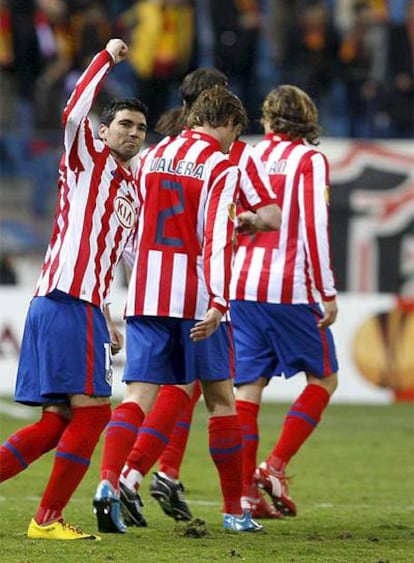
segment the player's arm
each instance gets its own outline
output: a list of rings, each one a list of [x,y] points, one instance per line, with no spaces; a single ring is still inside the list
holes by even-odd
[[[215,332],[220,325],[221,320],[223,315],[221,311],[215,307],[211,307],[207,312],[205,318],[201,321],[197,322],[194,326],[190,331],[190,337],[194,342],[198,342],[208,337]]]
[[[204,272],[210,297],[209,308],[216,307],[224,314],[228,308],[229,288],[233,257],[233,244],[234,224],[231,211],[237,198],[240,172],[238,168],[222,161],[216,168],[211,188],[207,199],[204,223],[205,227],[204,234],[203,257]]]
[[[135,260],[136,254],[136,231],[135,234],[131,234],[124,248],[122,255],[122,259],[128,274],[128,279],[133,268]]]
[[[299,193],[299,207],[306,247],[310,258],[315,286],[321,295],[325,311],[324,316],[319,323],[322,328],[334,323],[337,315],[336,292],[333,272],[331,264],[330,252],[328,203],[329,177],[327,160],[323,154],[315,152],[308,159],[303,170]]]
[[[323,300],[324,316],[319,320],[318,325],[321,328],[325,328],[331,325],[335,322],[338,313],[338,309],[337,305],[335,298],[328,301]]]
[[[122,262],[124,266],[124,271],[126,280],[129,285],[131,276],[134,266],[137,253],[138,229],[138,218],[135,225],[135,226],[127,241],[122,253]]]
[[[254,151],[253,147],[246,145],[244,151],[247,155],[240,162],[241,175],[240,180],[240,201],[241,205],[245,210],[237,216],[237,231],[242,234],[253,234],[259,231],[271,231],[279,229],[281,224],[281,211],[277,201],[277,196],[272,189],[265,167],[258,154]]]
[[[110,336],[111,344],[111,351],[114,356],[123,348],[124,340],[123,334],[120,332],[112,318],[109,304],[105,304],[103,311],[107,324]]]
[[[204,274],[209,295],[209,308],[205,319],[196,323],[190,333],[190,337],[196,342],[209,336],[218,328],[223,314],[228,310],[229,288],[233,256],[233,248],[232,239],[234,231],[234,224],[229,212],[232,207],[237,196],[240,171],[223,160],[216,168],[206,205],[203,253]]]
[[[77,135],[80,125],[87,116],[97,95],[102,87],[105,78],[108,73],[114,64],[120,62],[126,58],[128,51],[127,45],[121,39],[111,39],[107,44],[105,49],[96,55],[78,80],[74,90],[68,101],[63,113],[63,124],[65,128],[65,149],[69,153]]]
[[[265,232],[276,230],[280,228],[281,220],[281,210],[277,204],[269,204],[258,209],[254,212],[249,210],[241,212],[237,216],[236,228],[238,233],[250,235],[260,231]]]

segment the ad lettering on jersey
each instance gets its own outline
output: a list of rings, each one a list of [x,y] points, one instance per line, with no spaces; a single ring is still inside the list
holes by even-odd
[[[118,196],[120,197],[115,198],[114,204],[114,208],[119,221],[123,227],[130,230],[134,226],[136,219],[136,214],[133,206],[131,202],[123,196]]]
[[[285,160],[282,160],[278,161],[273,161],[269,163],[268,162],[267,170],[269,174],[284,174],[286,169],[287,161]]]

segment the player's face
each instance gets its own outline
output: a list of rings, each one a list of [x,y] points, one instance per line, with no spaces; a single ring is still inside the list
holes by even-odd
[[[115,157],[122,162],[126,163],[139,152],[145,140],[147,128],[147,124],[145,116],[140,112],[124,109],[117,112],[109,126],[101,124],[99,133],[102,139],[108,146]]]

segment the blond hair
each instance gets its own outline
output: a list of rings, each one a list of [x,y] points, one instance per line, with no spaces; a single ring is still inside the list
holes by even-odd
[[[292,85],[282,85],[269,92],[264,101],[262,107],[262,125],[265,121],[273,132],[278,133],[283,133],[293,140],[304,139],[310,144],[317,145],[321,130],[318,122],[319,116],[318,111],[313,101],[304,91],[297,87]]]

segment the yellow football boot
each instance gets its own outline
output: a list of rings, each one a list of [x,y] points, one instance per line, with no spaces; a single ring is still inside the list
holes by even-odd
[[[28,528],[27,535],[29,539],[63,540],[85,540],[100,541],[102,537],[92,534],[84,533],[80,528],[71,525],[61,520],[57,521],[45,526],[38,525],[34,519],[32,519]]]

